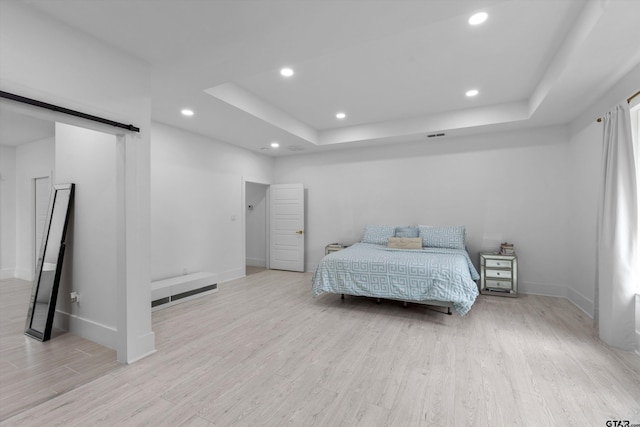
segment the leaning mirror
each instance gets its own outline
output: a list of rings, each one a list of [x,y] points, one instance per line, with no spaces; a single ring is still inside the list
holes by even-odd
[[[50,339],[52,329],[65,246],[65,236],[74,193],[74,184],[63,184],[54,186],[50,199],[45,230],[39,254],[25,328],[25,334],[41,341],[46,341]]]

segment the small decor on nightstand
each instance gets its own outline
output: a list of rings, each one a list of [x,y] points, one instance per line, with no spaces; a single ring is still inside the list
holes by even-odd
[[[499,254],[502,255],[515,255],[514,245],[506,242],[501,244],[501,246]]]
[[[517,258],[512,244],[503,243],[499,252],[482,252],[480,255],[481,279],[480,284],[480,294],[503,296],[517,297],[517,283],[518,279],[517,270]]]
[[[348,247],[350,245],[346,245],[341,243],[331,243],[325,246],[325,255],[327,255],[330,253],[339,251]]]

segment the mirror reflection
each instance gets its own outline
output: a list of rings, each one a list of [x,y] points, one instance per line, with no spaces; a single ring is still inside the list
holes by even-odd
[[[65,245],[65,236],[74,189],[74,184],[55,185],[50,201],[46,224],[37,265],[25,331],[28,336],[44,341],[50,339],[58,290]]]

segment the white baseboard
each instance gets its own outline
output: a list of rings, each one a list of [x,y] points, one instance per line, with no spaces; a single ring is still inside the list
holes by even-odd
[[[4,279],[8,279],[12,278],[17,277],[14,269],[4,268],[5,269],[0,269],[0,280]]]
[[[54,326],[72,333],[86,339],[97,343],[111,349],[117,349],[117,328],[105,325],[68,313],[57,310],[54,317]]]
[[[594,302],[576,290],[566,285],[553,285],[531,282],[524,282],[520,281],[518,293],[546,296],[565,298],[585,313],[588,317],[593,318],[594,310]]]
[[[83,338],[117,351],[117,360],[123,363],[128,364],[133,363],[155,352],[155,333],[151,331],[139,337],[132,341],[133,348],[129,348],[128,354],[123,354],[118,349],[118,333],[116,328],[105,325],[74,315],[64,312],[56,310],[54,321],[54,326],[61,329],[68,331]]]
[[[544,296],[563,297],[567,297],[567,285],[551,285],[542,283],[519,281],[518,286],[518,292],[520,293],[538,295]]]
[[[567,299],[575,305],[582,311],[592,319],[594,315],[594,302],[580,293],[574,289],[569,287],[567,290]]]
[[[217,283],[227,282],[236,279],[240,278],[245,277],[245,268],[243,267],[244,268],[235,269],[217,273],[218,274],[219,282]]]
[[[262,258],[246,258],[246,264],[247,266],[260,267],[266,267],[266,259]]]

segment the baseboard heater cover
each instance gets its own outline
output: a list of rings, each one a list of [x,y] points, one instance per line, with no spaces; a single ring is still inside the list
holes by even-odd
[[[210,273],[195,273],[151,282],[151,305],[152,309],[158,309],[172,305],[200,294],[208,294],[217,291],[217,275]]]
[[[151,303],[152,308],[165,304],[167,304],[171,302],[171,297],[160,298],[162,299],[153,300]]]
[[[172,302],[191,296],[201,293],[213,290],[217,290],[217,284],[211,284],[213,285],[206,286],[196,289],[167,297],[152,301],[152,308],[158,306]]]

